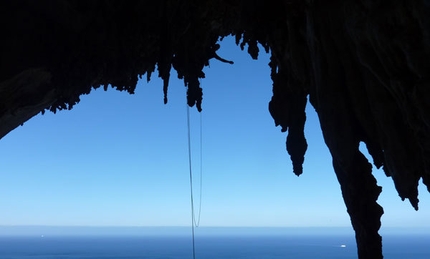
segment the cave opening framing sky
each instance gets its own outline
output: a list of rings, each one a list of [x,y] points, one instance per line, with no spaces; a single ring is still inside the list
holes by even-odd
[[[150,83],[140,79],[134,96],[111,89],[105,92],[100,88],[81,98],[81,102],[70,111],[50,112],[35,117],[0,140],[0,206],[1,210],[0,225],[108,226],[189,226],[190,216],[185,87],[172,70],[169,91],[169,104],[163,105],[162,82],[154,74]],[[220,57],[234,61],[235,65],[225,64],[213,59],[205,70],[206,78],[201,80],[203,91],[203,196],[201,226],[267,226],[271,227],[350,226],[350,222],[331,163],[331,158],[323,140],[318,120],[313,108],[308,102],[305,134],[309,145],[304,164],[304,173],[299,178],[293,174],[291,162],[285,148],[285,134],[275,127],[267,108],[272,94],[268,54],[260,48],[260,59],[256,61],[234,44],[232,38],[226,38],[221,44]],[[395,191],[392,181],[378,169],[374,173],[383,189],[378,201],[384,208],[385,213],[382,218],[382,227],[430,227],[430,197],[424,187],[420,186],[420,210],[416,213],[407,201],[402,202]],[[191,111],[191,129],[193,157],[194,180],[198,183],[199,115],[194,107]],[[195,188],[196,206],[199,196],[197,183]]]

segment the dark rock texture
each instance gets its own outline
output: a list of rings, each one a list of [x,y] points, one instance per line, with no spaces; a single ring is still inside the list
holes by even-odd
[[[383,168],[387,176],[392,177],[401,199],[408,199],[414,208],[418,209],[418,182],[420,178],[430,188],[430,1],[384,0],[334,0],[330,1],[318,0],[194,0],[190,1],[162,0],[158,1],[120,0],[99,1],[93,0],[5,0],[0,2],[0,138],[40,112],[70,109],[79,102],[79,95],[89,94],[92,88],[112,86],[118,90],[133,93],[139,77],[146,75],[148,81],[155,69],[164,81],[163,89],[166,103],[171,68],[175,69],[188,90],[188,104],[202,110],[202,90],[198,81],[205,76],[202,70],[211,58],[223,59],[216,55],[219,37],[234,35],[242,49],[246,48],[253,59],[258,57],[258,42],[272,55],[270,64],[273,83],[273,97],[269,105],[269,110],[277,125],[288,131],[287,150],[291,157],[294,173],[300,175],[307,145],[304,134],[305,112],[307,96],[318,113],[325,141],[333,157],[333,164],[356,236],[359,258],[382,258],[381,239],[378,233],[383,208],[376,203],[381,190],[372,174],[372,167],[359,149],[359,142],[365,143],[376,167]]]

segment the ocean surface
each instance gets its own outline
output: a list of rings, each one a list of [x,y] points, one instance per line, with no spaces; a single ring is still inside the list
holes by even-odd
[[[62,235],[53,233],[46,235],[0,235],[0,259],[115,259],[119,258],[128,259],[192,259],[192,242],[191,235],[164,233],[143,235],[127,234],[114,234]],[[324,259],[340,259],[357,258],[357,254],[353,235],[340,233],[300,233],[296,235],[292,233],[267,232],[263,234],[243,232],[234,234],[215,233],[195,235],[196,259]],[[430,234],[390,234],[384,235],[384,259],[430,259]]]

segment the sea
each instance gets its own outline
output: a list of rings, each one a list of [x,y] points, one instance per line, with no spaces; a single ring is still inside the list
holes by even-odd
[[[192,234],[186,229],[181,228],[173,231],[169,228],[158,229],[126,231],[121,233],[113,231],[103,231],[93,229],[89,231],[44,231],[45,234],[34,231],[30,233],[0,233],[0,259],[129,259],[193,259]],[[351,231],[341,231],[304,229],[226,229],[211,228],[204,230],[196,230],[194,238],[195,258],[200,259],[320,259],[340,259],[357,258],[357,252],[354,236]],[[399,231],[383,235],[383,245],[384,259],[430,259],[430,236],[427,232],[407,233]]]

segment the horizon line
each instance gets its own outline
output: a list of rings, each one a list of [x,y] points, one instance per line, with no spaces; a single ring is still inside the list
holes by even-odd
[[[0,224],[0,227],[51,227],[82,228],[87,228],[85,227],[92,228],[189,228],[192,226],[180,225],[155,225],[157,226],[149,225],[56,225],[34,224],[24,224],[14,225]],[[352,230],[352,226],[348,225],[330,226],[225,226],[209,225],[207,226],[200,226],[197,228],[351,228]],[[430,226],[382,226],[379,230],[390,228],[430,228]]]

